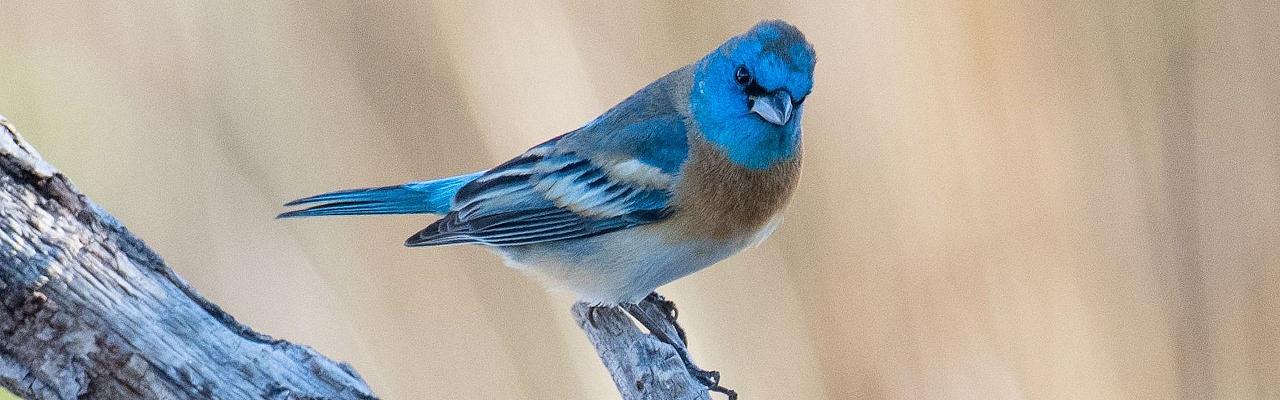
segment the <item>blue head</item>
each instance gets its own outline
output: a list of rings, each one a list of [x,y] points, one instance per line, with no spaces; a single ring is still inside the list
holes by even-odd
[[[693,116],[706,139],[720,147],[731,161],[750,169],[763,169],[796,156],[800,145],[800,122],[804,100],[811,91],[815,54],[811,46],[796,28],[779,19],[760,23],[747,32],[729,40],[699,62],[696,69],[690,101]]]

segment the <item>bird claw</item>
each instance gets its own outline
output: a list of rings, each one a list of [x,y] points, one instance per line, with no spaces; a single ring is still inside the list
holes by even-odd
[[[717,371],[713,371],[703,370],[691,364],[686,363],[686,368],[690,374],[710,391],[721,393],[726,395],[729,400],[736,400],[738,396],[735,391],[720,385],[721,374]]]
[[[677,321],[679,314],[678,309],[673,301],[668,300],[663,296],[656,292],[652,292],[643,300],[655,304],[663,313],[674,328],[682,343],[688,344],[687,334]]]
[[[711,387],[718,386],[722,375],[717,371],[713,371],[703,370],[691,364],[686,364],[686,368],[693,377],[706,386]]]
[[[728,400],[737,400],[738,398],[736,391],[718,385],[713,387],[709,387],[708,390],[709,390],[724,394],[727,396]]]
[[[674,302],[668,300],[663,296],[656,292],[651,292],[644,300],[654,303],[666,314],[669,320],[673,322],[678,318],[678,310]]]

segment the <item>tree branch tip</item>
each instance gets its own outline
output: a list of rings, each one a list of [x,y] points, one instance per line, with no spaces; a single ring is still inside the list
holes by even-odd
[[[0,139],[0,156],[6,156],[20,163],[20,167],[27,172],[39,178],[44,179],[50,178],[57,174],[56,168],[46,162],[40,155],[22,136],[13,124],[4,116],[0,114],[0,130],[4,130],[8,136],[7,140]]]

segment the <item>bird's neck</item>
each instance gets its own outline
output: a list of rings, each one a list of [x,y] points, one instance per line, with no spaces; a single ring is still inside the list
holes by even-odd
[[[756,170],[766,169],[777,164],[794,158],[799,153],[801,136],[797,118],[787,125],[779,126],[761,121],[753,115],[738,116],[721,120],[713,118],[699,118],[695,114],[699,129],[708,142],[715,145],[724,152],[729,160],[745,168]]]

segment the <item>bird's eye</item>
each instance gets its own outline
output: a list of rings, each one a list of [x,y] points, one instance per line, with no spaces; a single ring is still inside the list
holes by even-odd
[[[738,66],[734,74],[734,78],[737,83],[744,86],[750,85],[753,81],[753,78],[750,73],[745,66]]]

